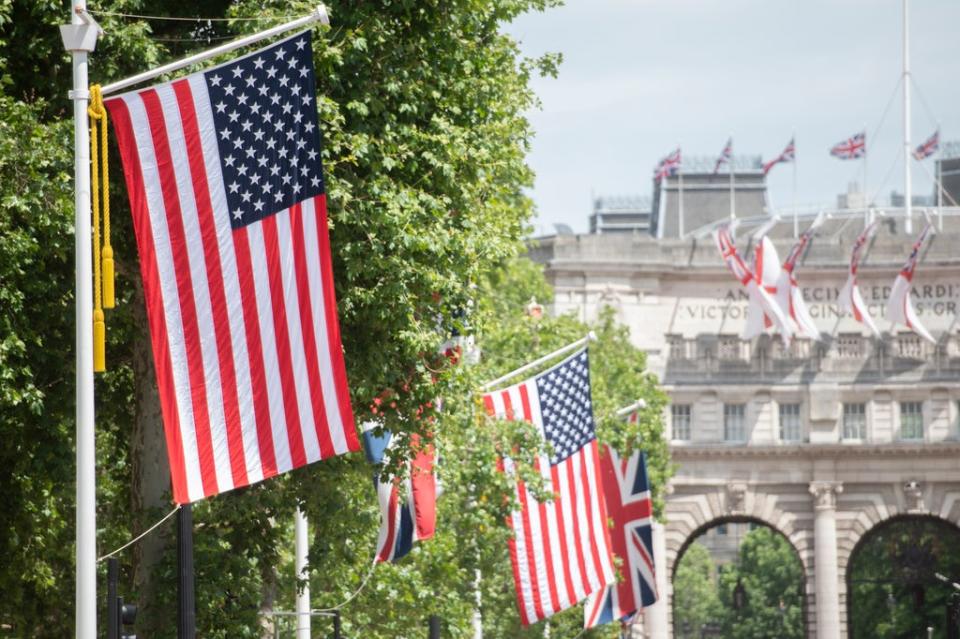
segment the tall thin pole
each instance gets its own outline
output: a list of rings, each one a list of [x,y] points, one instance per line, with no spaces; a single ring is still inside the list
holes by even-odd
[[[794,156],[792,162],[792,197],[793,219],[793,233],[795,239],[799,236],[799,226],[797,200],[797,157],[795,141],[795,130],[791,140],[794,147]]]
[[[904,162],[904,181],[905,233],[912,234],[912,191],[911,158],[911,113],[910,90],[911,77],[909,63],[909,23],[908,0],[903,0],[903,94]]]
[[[309,551],[308,522],[305,514],[298,506],[295,517],[295,568],[298,579],[308,577],[308,555]],[[307,580],[302,589],[297,590],[296,605],[296,628],[296,639],[311,639],[310,595],[309,582]]]
[[[863,183],[862,188],[864,200],[864,205],[865,209],[869,209],[870,205],[870,198],[867,184],[868,180],[868,151],[867,128],[867,124],[864,122],[864,141],[863,164]]]
[[[195,639],[196,634],[194,580],[192,508],[189,503],[180,506],[178,514],[178,545],[177,549],[178,567],[178,631],[177,635],[178,639]]]
[[[730,137],[731,143],[730,150],[731,148],[730,157],[728,162],[729,168],[729,180],[730,202],[730,219],[734,220],[736,216],[735,211],[735,188],[734,165],[734,157],[732,143],[732,133]]]
[[[943,196],[942,173],[942,160],[939,158],[935,160],[936,166],[936,179],[937,197],[938,219],[938,230],[943,232]]]
[[[72,54],[73,90],[70,95],[74,106],[75,205],[75,311],[76,461],[76,537],[75,636],[79,639],[95,639],[97,634],[95,448],[94,410],[91,224],[90,197],[90,170],[88,104],[88,55],[94,48],[96,40],[83,37],[84,24],[92,29],[85,18],[86,0],[75,0],[72,4],[71,23],[60,29],[65,46]]]
[[[681,239],[684,235],[684,213],[683,190],[683,172],[682,167],[678,167],[678,234]]]

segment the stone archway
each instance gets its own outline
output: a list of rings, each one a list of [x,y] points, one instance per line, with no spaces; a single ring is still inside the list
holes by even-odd
[[[952,521],[930,514],[910,513],[891,516],[872,527],[861,536],[850,554],[845,573],[847,596],[847,636],[852,639],[880,636],[903,637],[926,636],[926,628],[933,628],[935,638],[945,637],[944,614],[952,589],[935,577],[937,572],[954,581],[960,580],[960,527]]]
[[[790,544],[801,564],[805,582],[802,590],[805,615],[804,624],[808,636],[814,636],[815,621],[812,608],[814,587],[812,533],[812,520],[803,512],[809,510],[810,495],[805,486],[767,486],[745,480],[714,484],[708,488],[700,484],[675,483],[671,488],[666,510],[668,525],[665,530],[666,560],[666,574],[671,578],[666,585],[669,626],[673,628],[672,599],[672,579],[680,558],[687,547],[698,535],[719,523],[734,521],[755,522],[780,533]]]
[[[682,580],[677,578],[685,557],[694,545],[702,543],[698,563],[702,569],[706,560],[706,551],[710,552],[711,573],[716,580],[710,586],[713,593],[723,592],[720,619],[713,632],[722,633],[726,623],[738,624],[748,620],[737,617],[733,619],[725,611],[738,605],[745,605],[746,614],[753,614],[755,619],[774,611],[778,613],[781,626],[784,618],[793,620],[788,627],[797,628],[798,620],[801,636],[811,636],[806,613],[807,604],[806,589],[808,574],[797,548],[784,533],[766,522],[752,516],[730,515],[709,521],[692,531],[677,553],[670,570],[671,598],[670,614],[674,637],[688,637],[697,635],[698,622],[690,625],[690,616],[686,615],[686,626],[682,625],[678,615],[681,609],[696,606],[699,598],[691,600],[676,590]],[[780,584],[783,589],[776,589],[776,598],[770,597],[769,579],[762,578],[750,588],[750,581],[764,575],[772,576],[771,565],[780,566],[777,559],[773,565],[768,555],[765,564],[762,556],[757,554],[742,556],[742,549],[750,545],[748,539],[756,534],[755,529],[763,529],[772,533],[758,543],[765,545],[773,542],[771,550],[788,549],[797,571],[796,578]],[[734,574],[739,588],[739,574],[744,576],[743,604],[737,604],[733,586]],[[751,572],[751,568],[740,566],[741,558],[750,564],[751,555],[755,571],[760,560],[761,572]],[[687,563],[687,585],[689,585],[690,567]],[[765,624],[778,623],[768,617]],[[753,544],[756,552],[758,540],[754,537]],[[774,538],[779,538],[784,544],[776,543]],[[760,603],[767,592],[766,603]],[[754,627],[754,632],[765,626]],[[694,583],[701,583],[701,579],[695,579]]]

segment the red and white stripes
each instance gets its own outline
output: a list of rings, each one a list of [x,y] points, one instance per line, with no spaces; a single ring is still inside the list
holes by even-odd
[[[359,449],[348,392],[336,314],[324,195],[309,199],[245,227],[232,230],[206,82],[201,74],[110,100],[105,103],[113,118],[126,176],[137,240],[176,502],[185,503],[252,483],[316,460]]]
[[[535,499],[523,481],[517,481],[515,495],[520,508],[507,518],[515,536],[509,544],[521,621],[526,626],[572,606],[615,580],[611,554],[611,545],[599,471],[598,445],[595,438],[575,453],[551,467],[549,457],[541,456],[535,464],[543,479],[545,491],[555,494],[554,500],[541,502]],[[502,419],[523,420],[534,425],[544,436],[537,385],[533,379],[483,396],[487,413]],[[509,475],[515,472],[514,463],[506,457],[501,466]]]

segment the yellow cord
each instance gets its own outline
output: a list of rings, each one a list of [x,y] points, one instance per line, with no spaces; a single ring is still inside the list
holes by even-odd
[[[91,85],[90,90],[90,103],[88,110],[90,122],[91,176],[92,202],[94,318],[94,372],[101,372],[105,371],[105,326],[103,308],[114,308],[114,272],[113,253],[109,237],[109,196],[107,158],[108,153],[107,140],[107,116],[103,103],[99,85]],[[101,252],[100,215],[102,197],[104,236],[104,244]]]

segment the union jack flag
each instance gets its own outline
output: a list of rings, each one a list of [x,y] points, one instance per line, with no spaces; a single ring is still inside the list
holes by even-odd
[[[390,477],[381,479],[380,468],[387,460],[393,439],[389,430],[378,436],[373,433],[374,423],[366,423],[363,435],[364,445],[368,461],[377,466],[373,481],[377,492],[381,515],[381,519],[376,558],[377,562],[396,561],[409,553],[415,541],[425,540],[433,536],[435,531],[437,487],[434,471],[435,461],[435,447],[431,444],[421,447],[412,461],[407,463],[407,476],[402,480]],[[411,440],[415,448],[419,446],[419,439],[415,434]]]
[[[766,175],[776,164],[781,163],[793,162],[795,159],[795,143],[793,138],[792,138],[781,154],[763,165],[763,174]]]
[[[922,160],[933,155],[939,148],[939,130],[937,130],[924,142],[915,149],[913,153],[914,158],[918,160]]]
[[[674,151],[662,159],[654,170],[654,179],[658,181],[665,177],[671,177],[677,174],[681,166],[682,158],[681,150],[679,147]]]
[[[720,168],[723,164],[731,161],[732,157],[732,136],[727,142],[716,162],[714,172],[714,174],[718,173]]]
[[[865,144],[865,132],[861,132],[833,146],[830,151],[831,155],[840,159],[857,159],[865,156],[866,149]]]
[[[650,489],[647,474],[645,453],[636,450],[628,459],[621,458],[614,449],[604,446],[600,461],[603,490],[609,514],[613,521],[611,537],[614,553],[622,559],[622,580],[594,594],[587,600],[584,610],[584,627],[589,628],[619,620],[626,621],[645,607],[652,605],[658,599],[652,543],[652,527],[653,515]]]

